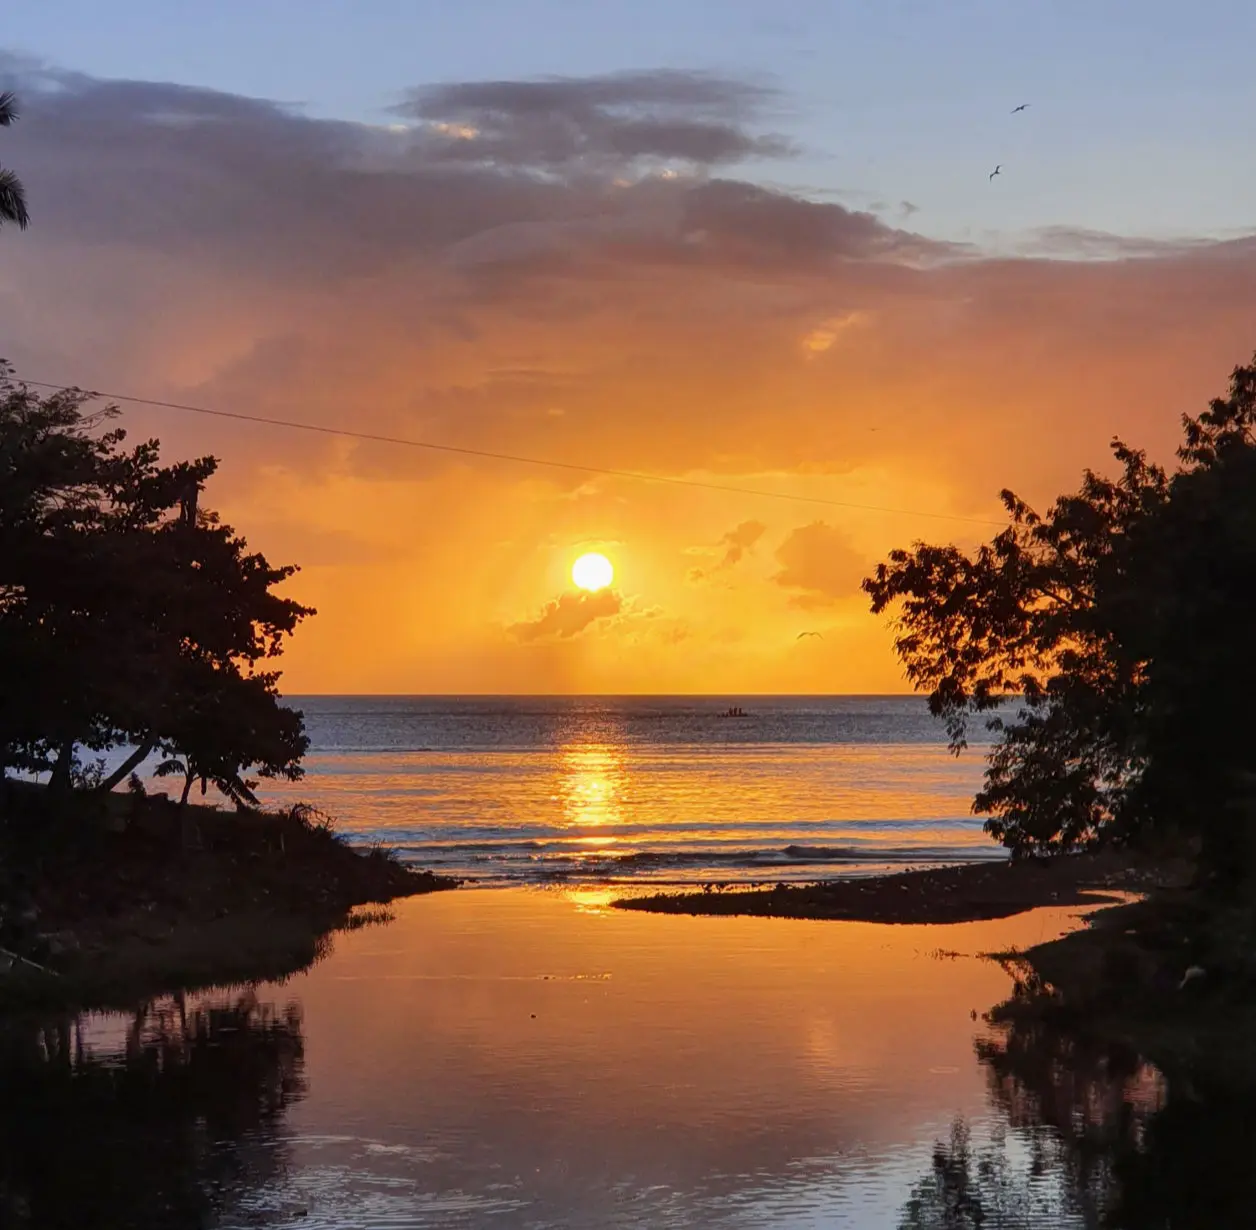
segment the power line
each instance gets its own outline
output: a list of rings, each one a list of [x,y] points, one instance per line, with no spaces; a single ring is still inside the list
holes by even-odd
[[[677,477],[635,472],[385,435],[291,420],[248,414],[117,393],[83,390],[75,386],[22,378],[18,383],[58,391],[79,391],[96,398],[313,433],[478,458],[544,467],[607,477],[839,508],[1001,527],[1005,522],[959,515],[896,508],[810,496],[804,496]]]

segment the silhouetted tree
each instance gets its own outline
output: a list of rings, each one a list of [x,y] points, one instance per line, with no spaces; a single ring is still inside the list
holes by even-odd
[[[1214,860],[1228,857],[1221,817],[1246,771],[1256,768],[1243,714],[1256,677],[1246,646],[1256,580],[1256,365],[1235,369],[1228,394],[1197,419],[1186,417],[1178,469],[1171,475],[1119,440],[1112,447],[1122,471],[1115,480],[1086,471],[1081,488],[1040,515],[1008,490],[1001,493],[1011,525],[974,553],[919,543],[910,551],[897,550],[864,582],[874,613],[898,609],[896,649],[914,686],[929,693],[930,710],[946,720],[953,751],[965,747],[968,721],[980,714],[998,735],[974,809],[989,815],[987,830],[1016,851],[1066,849],[1161,822],[1204,829]],[[1011,695],[1021,696],[1013,717],[996,714]]]
[[[1255,366],[1236,370],[1227,399],[1217,399],[1200,418],[1186,421],[1186,440],[1179,454],[1184,467],[1171,480],[1170,499],[1132,530],[1097,601],[1129,660],[1142,665],[1139,729],[1144,766],[1130,797],[1131,824],[1167,823],[1200,831],[1208,867],[1230,878],[1240,878],[1253,870],[1251,784],[1256,758],[1250,732],[1252,699],[1256,694],[1256,661],[1250,647],[1256,601],[1256,374]]]
[[[299,763],[309,744],[299,712],[277,705],[277,673],[260,673],[248,676],[202,663],[191,664],[179,692],[184,700],[163,726],[161,748],[168,758],[157,769],[158,775],[182,774],[185,780],[180,802],[186,803],[194,782],[200,780],[202,794],[210,783],[239,807],[255,807],[259,803],[253,792],[256,782],[245,781],[242,771],[255,768],[261,778],[299,779],[303,772]]]
[[[124,432],[99,430],[117,411],[83,414],[87,396],[75,390],[40,398],[0,368],[0,663],[8,683],[0,698],[0,765],[50,773],[53,788],[70,789],[79,748],[99,751],[129,743],[134,752],[96,788],[110,790],[159,746],[186,756],[200,777],[227,784],[238,802],[250,799],[240,771],[256,765],[264,775],[299,776],[305,741],[300,714],[278,704],[277,673],[259,667],[281,652],[283,640],[311,610],[272,591],[296,569],[272,565],[199,503],[203,485],[218,467],[213,457],[163,467],[155,440],[123,451]],[[215,721],[233,724],[230,733],[214,730]]]
[[[0,225],[10,222],[25,230],[29,223],[29,215],[23,185],[14,172],[0,166]],[[17,101],[13,92],[0,92],[0,127],[10,127],[18,118]]]

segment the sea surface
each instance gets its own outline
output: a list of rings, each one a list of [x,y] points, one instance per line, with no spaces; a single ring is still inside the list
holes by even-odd
[[[396,921],[337,936],[327,959],[282,983],[157,997],[122,1014],[0,1014],[0,1226],[348,1230],[1052,1230],[1251,1226],[1251,1109],[1214,1089],[1171,1086],[1139,1057],[1017,1022],[994,1025],[983,1014],[1013,992],[1010,974],[980,953],[1032,945],[1072,925],[1077,911],[1048,909],[994,922],[942,927],[662,916],[607,909],[613,889],[564,888],[445,892],[398,902]]]
[[[292,785],[265,783],[264,798],[277,802],[307,801],[334,817],[339,830],[356,843],[392,846],[403,859],[487,885],[530,883],[682,884],[704,882],[796,880],[1001,856],[969,809],[982,772],[984,727],[972,731],[973,746],[958,759],[947,752],[945,731],[918,697],[630,697],[308,697],[288,698],[304,711],[311,742],[304,780]]]

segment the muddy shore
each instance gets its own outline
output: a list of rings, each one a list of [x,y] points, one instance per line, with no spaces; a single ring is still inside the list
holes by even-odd
[[[163,800],[114,795],[87,805],[75,800],[73,814],[36,793],[8,791],[0,835],[0,1001],[36,997],[78,1007],[123,1003],[159,991],[282,977],[308,965],[320,955],[335,929],[356,925],[361,907],[382,906],[399,898],[456,887],[456,881],[407,868],[383,851],[358,852],[338,837],[330,825],[312,813],[244,814],[193,806],[181,809]]]
[[[779,885],[768,889],[685,892],[624,899],[614,903],[617,908],[650,912],[701,915],[737,915],[874,922],[894,924],[945,924],[1004,918],[1038,907],[1091,904],[1107,890],[1140,893],[1184,883],[1192,870],[1185,860],[1142,857],[1123,851],[1106,851],[1019,862],[1001,861],[822,882],[810,885]]]

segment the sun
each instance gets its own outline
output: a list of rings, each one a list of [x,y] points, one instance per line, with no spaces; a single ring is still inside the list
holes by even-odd
[[[610,585],[614,577],[614,569],[607,557],[599,553],[586,553],[575,561],[572,568],[572,580],[577,587],[586,591],[595,592],[605,588]]]

